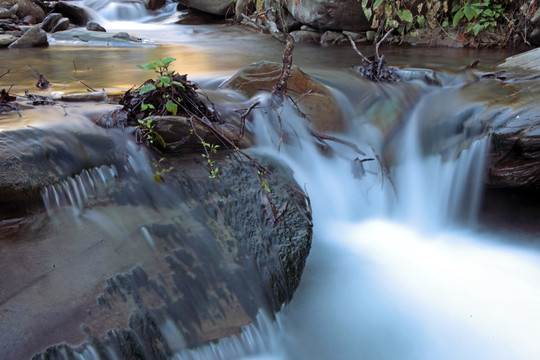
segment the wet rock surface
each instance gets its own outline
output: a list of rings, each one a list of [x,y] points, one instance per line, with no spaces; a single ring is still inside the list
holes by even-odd
[[[306,74],[296,66],[294,64],[291,69],[291,74],[287,81],[288,94],[297,104],[299,109],[311,119],[313,128],[318,131],[327,132],[339,132],[344,130],[345,124],[341,110],[337,101],[327,87],[317,80]],[[260,61],[252,64],[239,71],[230,78],[220,85],[220,89],[231,89],[239,91],[249,97],[254,97],[257,93],[264,92],[269,93],[277,83],[280,77],[282,69],[282,64],[264,61]]]
[[[260,310],[271,312],[290,299],[299,282],[311,241],[311,228],[305,200],[293,191],[287,170],[279,163],[262,160],[284,180],[267,179],[272,193],[263,192],[253,164],[239,161],[235,153],[221,153],[218,161],[222,177],[213,181],[208,178],[208,170],[198,154],[167,158],[164,165],[175,167],[162,185],[139,177],[139,185],[127,182],[121,171],[108,189],[106,198],[95,199],[84,207],[75,221],[69,208],[57,208],[52,222],[43,213],[18,223],[1,223],[18,229],[23,236],[0,238],[1,271],[9,268],[13,275],[4,282],[0,302],[9,312],[3,314],[3,324],[11,330],[0,334],[4,355],[10,358],[64,359],[96,352],[102,359],[115,358],[167,359],[180,350],[238,333],[241,326],[251,323]],[[93,218],[98,214],[117,225],[93,225]],[[24,259],[31,267],[13,266]],[[270,203],[277,213],[267,212]]]

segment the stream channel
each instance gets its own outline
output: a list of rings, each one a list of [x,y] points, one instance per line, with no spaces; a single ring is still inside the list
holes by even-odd
[[[350,67],[361,61],[349,46],[324,48],[313,44],[296,44],[294,64],[332,89],[344,114],[346,132],[335,134],[356,144],[370,159],[375,151],[394,165],[389,168],[393,186],[375,161],[364,162],[362,170],[354,167],[354,159],[360,156],[347,146],[333,143],[334,155],[323,155],[292,109],[283,110],[284,129],[296,135],[280,144],[279,132],[259,114],[251,125],[257,141],[253,151],[279,158],[293,169],[295,179],[309,194],[313,211],[314,234],[311,252],[299,287],[291,302],[285,305],[273,321],[261,313],[257,325],[248,326],[242,334],[199,349],[179,352],[173,359],[405,360],[482,359],[540,360],[540,253],[528,235],[484,226],[476,220],[483,195],[484,165],[489,139],[481,131],[456,138],[453,126],[433,126],[465,115],[470,123],[481,117],[491,98],[497,98],[502,90],[496,82],[471,80],[472,74],[459,70],[479,57],[481,71],[490,71],[510,53],[461,49],[382,48],[391,66],[437,70],[445,80],[443,87],[418,80],[382,85],[361,80]],[[152,76],[135,66],[167,56],[175,57],[174,69],[210,92],[239,69],[260,59],[281,62],[283,45],[265,35],[222,24],[189,26],[169,24],[179,15],[171,8],[157,20],[140,9],[123,17],[122,3],[87,3],[95,11],[99,22],[109,31],[126,31],[145,40],[144,45],[115,47],[98,44],[72,44],[52,41],[48,48],[2,50],[2,71],[11,68],[9,79],[1,79],[3,88],[15,83],[11,93],[24,94],[24,89],[35,89],[27,65],[31,65],[55,84],[47,92],[75,93],[87,90],[76,78],[97,89],[126,90]],[[63,108],[36,108],[18,116],[0,117],[0,131],[66,121]],[[64,238],[66,233],[84,233],[89,225],[100,222],[102,228],[113,222],[120,232],[133,233],[128,224],[118,225],[122,216],[87,212],[87,221],[70,223],[53,212],[50,219],[63,224],[50,237]],[[67,110],[79,127],[93,127],[89,118],[112,107],[105,105],[78,104]],[[139,153],[133,167],[149,168],[148,160]],[[14,242],[27,236],[16,229],[6,235]],[[126,257],[137,251],[130,239],[126,238]],[[1,277],[16,276],[17,270],[5,270]],[[397,135],[388,140],[397,123],[401,124]],[[81,359],[96,359],[95,354],[83,353]],[[5,323],[0,325],[1,332],[10,332]],[[139,251],[151,251],[144,243]],[[370,47],[360,48],[369,55]],[[64,239],[59,246],[69,246]]]

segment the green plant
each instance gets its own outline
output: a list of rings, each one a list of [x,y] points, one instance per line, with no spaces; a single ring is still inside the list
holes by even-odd
[[[135,128],[138,142],[142,142],[144,141],[148,142],[151,146],[155,146],[156,141],[160,147],[165,148],[166,146],[166,142],[160,134],[154,130],[155,125],[152,119],[137,120],[139,124]]]
[[[177,115],[179,105],[182,100],[178,95],[178,87],[185,91],[185,85],[177,79],[177,75],[173,70],[169,70],[169,66],[177,59],[170,57],[166,57],[161,59],[141,65],[137,65],[140,69],[147,70],[153,70],[158,75],[156,80],[148,80],[144,85],[139,88],[138,94],[142,95],[161,90],[159,95],[165,100],[166,100],[164,106],[166,111],[174,116]],[[145,104],[144,101],[141,105],[141,110],[145,111],[149,109],[156,109],[153,104]]]
[[[450,26],[454,27],[465,26],[464,33],[471,33],[475,36],[484,31],[492,32],[498,24],[511,21],[505,16],[514,0],[429,0],[421,2],[415,1],[365,0],[361,0],[363,10],[366,17],[371,23],[372,28],[377,30],[380,34],[394,28],[398,34],[404,34],[420,28],[428,27],[433,29],[437,27],[445,29]]]
[[[201,141],[202,146],[203,145],[205,153],[202,154],[202,157],[205,158],[209,167],[209,174],[210,172],[209,178],[214,179],[219,176],[218,173],[219,169],[216,165],[215,167],[215,162],[216,161],[211,158],[211,153],[216,154],[217,150],[220,146],[215,144],[211,144],[207,142],[203,141]]]
[[[257,172],[261,181],[262,190],[265,192],[271,192],[271,190],[268,183],[264,177],[266,173],[266,171],[257,170]]]
[[[164,179],[164,175],[171,172],[174,168],[173,166],[167,167],[169,168],[164,168],[162,167],[162,163],[165,159],[166,158],[161,158],[157,161],[152,163],[152,165],[155,169],[155,171],[153,177],[154,181],[158,183],[158,184],[162,182]]]
[[[482,31],[487,31],[492,32],[500,19],[505,19],[505,4],[507,5],[512,2],[512,0],[504,1],[498,1],[503,3],[502,4],[495,0],[471,1],[465,1],[462,0],[453,2],[452,13],[453,13],[452,26],[455,27],[464,22],[467,25],[466,30],[467,33],[472,32],[475,36]]]

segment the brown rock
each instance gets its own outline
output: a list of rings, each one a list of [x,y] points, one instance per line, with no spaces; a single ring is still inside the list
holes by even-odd
[[[345,130],[345,123],[341,110],[337,101],[326,86],[322,83],[306,74],[297,67],[293,65],[291,69],[291,75],[287,82],[288,94],[293,100],[297,102],[299,109],[307,115],[311,119],[313,128],[318,131],[325,132],[341,132]],[[239,91],[250,97],[251,97],[262,91],[271,91],[278,81],[281,74],[282,64],[264,61],[260,61],[249,65],[235,74],[229,79],[219,86],[222,88],[227,88]]]
[[[18,17],[22,19],[30,15],[34,17],[37,23],[41,23],[45,17],[45,13],[41,7],[29,0],[19,0],[18,5],[19,5],[17,13]]]
[[[37,47],[48,46],[47,33],[41,29],[40,29],[39,25],[36,25],[26,31],[18,40],[9,45],[9,48],[16,48]]]
[[[52,13],[48,15],[47,15],[41,24],[41,29],[42,29],[47,32],[50,32],[62,17],[62,14],[58,13]]]
[[[6,47],[17,40],[17,37],[7,34],[0,34],[0,47]]]

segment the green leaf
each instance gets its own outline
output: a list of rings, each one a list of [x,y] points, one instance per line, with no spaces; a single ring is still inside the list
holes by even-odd
[[[483,26],[477,23],[477,24],[474,25],[472,29],[473,33],[475,36],[479,34],[478,33],[482,30],[483,30]]]
[[[271,190],[267,182],[263,179],[262,181],[262,185],[263,191],[270,193],[271,191]]]
[[[139,91],[139,95],[140,95],[156,90],[156,86],[154,84],[150,83],[149,83],[142,86]]]
[[[422,15],[418,15],[417,17],[417,21],[420,26],[423,26],[425,23],[425,17]]]
[[[158,79],[160,80],[161,84],[165,86],[169,86],[171,82],[171,81],[170,77],[166,76],[159,76]]]
[[[170,57],[166,57],[162,59],[161,60],[162,64],[163,62],[163,66],[166,66],[175,61],[177,59]]]
[[[412,12],[406,9],[398,12],[398,14],[399,18],[403,21],[410,22],[412,22],[413,18],[413,16]]]
[[[370,8],[365,8],[364,10],[364,14],[366,18],[368,21],[371,20],[372,14],[372,9]]]
[[[376,10],[383,2],[383,0],[376,0],[372,7],[372,9]]]
[[[178,105],[174,102],[172,100],[168,100],[165,105],[168,112],[169,111],[174,116],[176,116],[178,108]]]
[[[155,62],[151,62],[146,64],[140,65],[136,65],[138,68],[146,70],[151,69],[155,69],[156,67]]]
[[[141,106],[141,110],[144,111],[148,109],[155,109],[155,108],[152,104],[148,104],[142,103]]]
[[[463,9],[459,9],[454,16],[452,24],[453,28],[454,26],[455,28],[464,16],[464,12]]]
[[[162,60],[156,60],[155,65],[156,63],[156,67],[160,67],[161,68],[165,66]]]
[[[468,21],[471,21],[476,15],[476,14],[472,6],[468,5],[466,5],[463,10],[464,14]]]
[[[178,86],[180,86],[184,91],[185,89],[185,87],[183,83],[177,81],[173,81],[170,83]]]

